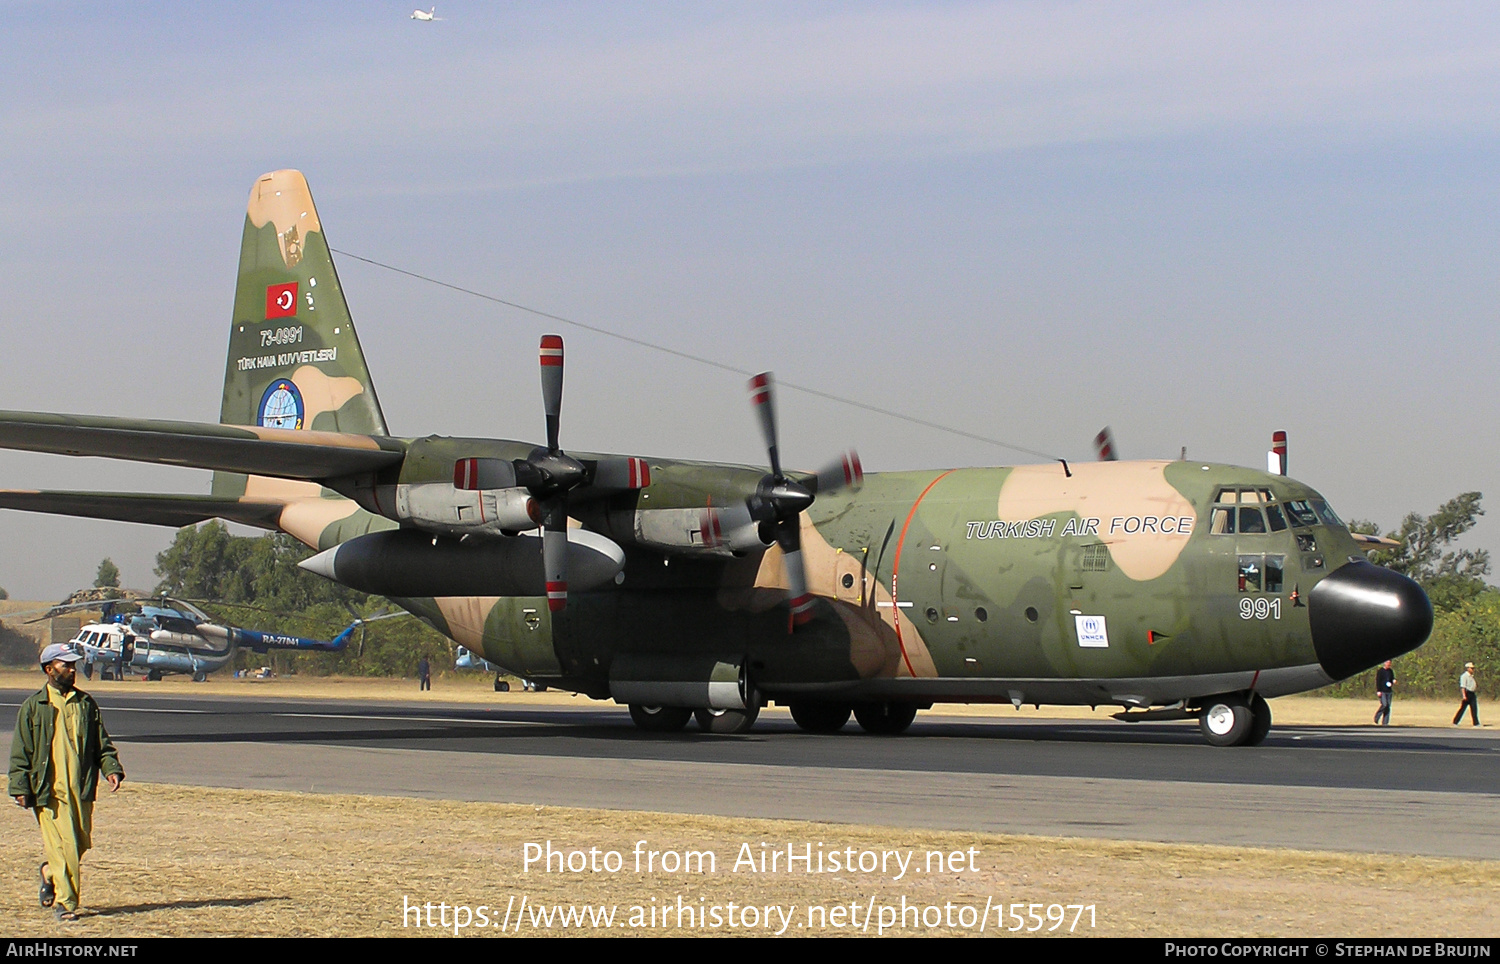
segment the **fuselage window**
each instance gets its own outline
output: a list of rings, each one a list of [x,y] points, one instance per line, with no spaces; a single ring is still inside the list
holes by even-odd
[[[1265,557],[1264,575],[1265,579],[1265,591],[1269,593],[1278,593],[1282,591],[1284,579],[1284,555],[1269,555]]]
[[[1256,555],[1240,555],[1239,560],[1238,586],[1240,592],[1260,592],[1262,583],[1262,556]]]

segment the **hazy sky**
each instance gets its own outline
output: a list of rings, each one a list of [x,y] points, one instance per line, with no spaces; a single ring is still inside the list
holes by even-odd
[[[1343,515],[1391,525],[1475,488],[1495,507],[1473,542],[1500,550],[1496,313],[1500,294],[1500,17],[1486,4],[1254,3],[440,3],[435,24],[409,21],[412,3],[181,4],[0,2],[0,138],[2,408],[214,420],[218,409],[240,233],[249,186],[261,172],[291,166],[306,172],[332,246],[578,320],[1059,456],[1088,459],[1093,433],[1111,424],[1123,457],[1192,457],[1261,467],[1272,430],[1290,431],[1292,474],[1320,489]],[[534,349],[540,333],[557,329],[569,343],[562,440],[567,448],[751,462],[764,458],[741,378],[446,291],[345,258],[337,262],[392,431],[540,439],[543,429]],[[0,512],[0,583],[16,598],[57,597],[92,580],[100,557],[113,557],[129,585],[146,588],[171,530]],[[779,401],[787,462],[810,467],[852,444],[873,470],[1012,463],[1027,456],[784,390]],[[0,452],[0,486],[207,492],[207,473]]]

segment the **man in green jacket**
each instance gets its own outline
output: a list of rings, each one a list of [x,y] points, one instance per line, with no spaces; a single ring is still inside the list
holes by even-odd
[[[125,777],[95,700],[75,687],[75,664],[81,657],[64,644],[51,644],[42,651],[40,661],[48,680],[46,687],[23,702],[17,717],[9,773],[9,792],[18,806],[34,809],[42,832],[46,862],[41,865],[39,897],[42,907],[53,906],[57,920],[75,921],[79,898],[81,857],[91,846],[92,813],[100,772],[115,792]]]

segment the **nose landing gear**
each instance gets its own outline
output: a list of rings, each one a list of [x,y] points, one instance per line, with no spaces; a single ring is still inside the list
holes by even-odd
[[[1270,708],[1263,696],[1252,694],[1227,694],[1210,698],[1204,701],[1199,719],[1201,732],[1208,743],[1215,746],[1253,746],[1262,743],[1270,731],[1272,716]]]

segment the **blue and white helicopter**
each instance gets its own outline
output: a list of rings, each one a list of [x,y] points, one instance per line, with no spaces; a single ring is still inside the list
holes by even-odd
[[[86,676],[97,666],[104,680],[139,673],[154,681],[170,674],[189,674],[199,683],[229,662],[238,647],[264,653],[274,650],[337,652],[346,648],[355,631],[377,617],[357,618],[331,641],[246,629],[222,624],[188,602],[158,596],[159,606],[146,601],[118,600],[73,604],[50,611],[84,606],[102,609],[102,621],[82,626],[70,643],[84,658]]]

